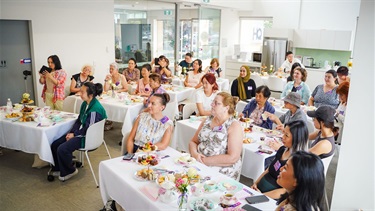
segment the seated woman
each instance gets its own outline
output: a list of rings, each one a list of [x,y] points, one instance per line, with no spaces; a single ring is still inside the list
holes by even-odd
[[[276,181],[280,172],[280,168],[285,165],[285,164],[293,152],[296,152],[301,150],[306,151],[308,150],[308,129],[304,121],[293,121],[286,124],[283,132],[283,136],[282,141],[284,145],[279,148],[277,152],[275,157],[269,166],[259,177],[254,183],[251,187],[255,190],[261,192],[271,198],[276,199],[280,198],[281,194],[285,193],[285,189],[279,186]]]
[[[298,151],[293,154],[282,168],[279,175],[277,182],[280,186],[286,189],[287,193],[282,196],[278,202],[279,205],[276,209],[276,211],[290,211],[315,210],[313,211],[325,210],[324,202],[323,195],[324,197],[325,184],[324,167],[322,162],[316,155],[302,151]]]
[[[84,101],[81,106],[79,116],[69,133],[52,142],[51,149],[55,164],[50,171],[48,175],[59,176],[59,180],[64,181],[69,179],[78,173],[78,169],[75,168],[72,163],[73,156],[72,153],[77,149],[85,147],[85,137],[87,129],[93,124],[107,118],[106,112],[100,103],[95,97],[98,96],[102,93],[103,89],[102,84],[98,83],[94,84],[90,82],[85,82],[81,88],[80,93],[80,98]]]
[[[268,87],[263,85],[257,88],[256,87],[255,93],[256,91],[255,99],[251,100],[245,107],[241,114],[239,114],[239,117],[245,117],[250,118],[254,120],[254,124],[267,129],[272,129],[272,126],[273,122],[269,118],[265,118],[262,114],[265,112],[269,112],[266,114],[273,114],[275,113],[275,109],[268,101],[269,96],[270,98],[271,93]]]
[[[216,83],[216,79],[214,75],[210,73],[207,73],[202,77],[201,82],[203,85],[203,90],[198,90],[196,94],[196,103],[198,112],[196,113],[200,116],[210,116],[211,114],[211,106],[212,102],[216,96],[218,88],[218,86]]]
[[[138,82],[138,81],[140,78],[140,71],[137,67],[136,60],[134,58],[130,58],[128,62],[128,68],[126,68],[123,72],[124,75],[128,83],[134,82]]]
[[[309,151],[317,155],[322,159],[330,156],[334,154],[335,148],[335,143],[333,130],[335,118],[334,116],[337,111],[331,107],[327,106],[320,106],[317,110],[313,111],[308,111],[307,114],[309,117],[313,118],[314,125],[317,130],[309,135],[309,140],[314,140]]]
[[[337,75],[336,71],[332,70],[328,70],[325,74],[325,84],[318,85],[314,90],[312,93],[308,103],[309,106],[321,107],[319,106],[325,105],[330,106],[336,109],[339,103],[338,95],[336,92],[337,86],[335,83],[337,76]]]
[[[194,136],[189,144],[189,149],[192,156],[198,161],[208,166],[212,166],[217,167],[220,172],[234,179],[240,178],[241,165],[242,141],[242,128],[239,122],[234,119],[233,115],[235,111],[236,99],[226,92],[219,92],[212,103],[211,115],[204,121],[200,125]]]
[[[148,97],[151,94],[152,90],[150,86],[150,78],[149,78],[151,70],[151,66],[148,64],[144,64],[141,69],[141,73],[143,78],[139,79],[137,85],[135,92],[135,94],[142,96]]]
[[[335,117],[337,118],[337,121],[335,121],[335,127],[338,127],[339,129],[337,141],[340,145],[341,144],[342,134],[345,118],[345,114],[347,103],[348,96],[349,90],[349,86],[350,86],[349,82],[345,81],[341,83],[340,83],[336,91],[339,95],[340,101],[340,103],[336,111]]]
[[[219,60],[217,58],[213,58],[210,63],[210,66],[206,67],[207,68],[203,71],[206,73],[211,73],[215,75],[215,77],[220,77],[220,72],[221,74],[222,70],[219,66]]]
[[[149,75],[150,81],[150,85],[151,89],[152,89],[150,94],[148,98],[145,98],[144,102],[144,106],[147,108],[143,111],[145,112],[148,112],[149,108],[148,106],[150,102],[151,97],[155,94],[161,94],[166,93],[166,91],[161,85],[161,75],[159,74],[153,73]]]
[[[161,83],[168,83],[168,77],[169,79],[172,75],[172,73],[168,66],[169,66],[169,61],[164,55],[160,55],[158,59],[158,64],[155,64],[152,70],[152,73],[157,73],[161,75]]]
[[[107,92],[110,90],[114,90],[117,92],[127,92],[128,88],[128,84],[126,79],[124,75],[120,74],[118,70],[118,66],[117,63],[111,63],[110,66],[110,70],[108,71],[111,73],[107,75],[105,79],[104,87],[104,91]]]
[[[251,73],[249,67],[245,65],[242,65],[240,69],[240,74],[238,78],[233,81],[231,88],[231,92],[232,96],[237,96],[242,100],[250,99],[255,96],[256,85],[254,81],[250,77]]]
[[[292,65],[291,69],[290,74],[287,78],[287,82],[293,81],[294,79],[294,69],[298,67],[301,67],[301,64],[297,62],[296,62]]]
[[[305,122],[306,124],[307,120],[306,115],[300,108],[301,96],[295,92],[291,92],[283,99],[284,103],[284,107],[288,109],[288,111],[280,116],[280,118],[278,118],[275,114],[271,114],[267,112],[265,112],[269,119],[273,121],[273,122],[277,124],[276,129],[281,130],[285,129],[284,128],[283,124],[294,121],[301,120]]]
[[[70,89],[70,95],[73,95],[79,92],[82,85],[86,82],[90,82],[95,78],[91,75],[92,73],[92,66],[90,65],[84,65],[81,70],[81,73],[76,74],[72,76],[71,80]]]
[[[163,115],[162,112],[165,108],[170,99],[169,95],[166,93],[162,94],[155,94],[151,96],[149,106],[148,104],[149,111],[140,113],[134,124],[127,140],[126,148],[128,153],[129,152],[135,153],[139,147],[144,145],[147,141],[151,142],[158,147],[159,150],[165,150],[169,145],[173,129],[173,122],[168,117]]]
[[[286,84],[286,85],[280,97],[280,98],[284,98],[287,94],[291,92],[295,92],[302,96],[300,97],[302,98],[300,104],[303,105],[307,105],[310,97],[311,92],[308,85],[305,82],[307,78],[307,73],[305,69],[297,67],[297,68],[294,69],[294,75],[293,73],[294,80]]]
[[[188,72],[185,79],[184,83],[185,87],[192,87],[196,89],[200,88],[202,86],[201,79],[204,73],[202,71],[202,61],[199,59],[197,59],[193,61],[193,70]]]

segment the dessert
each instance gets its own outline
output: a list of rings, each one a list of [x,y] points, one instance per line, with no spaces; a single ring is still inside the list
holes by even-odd
[[[17,118],[21,116],[17,113],[11,113],[9,114],[8,114],[4,117],[9,118]]]
[[[139,149],[144,152],[147,152],[154,151],[158,148],[151,142],[147,142],[144,146],[140,146]]]
[[[212,210],[214,208],[214,204],[211,200],[202,198],[203,199],[198,199],[191,204],[192,207],[189,207],[193,210],[198,210],[202,211],[207,210]]]
[[[143,165],[149,165],[154,166],[158,164],[158,161],[155,155],[139,155],[137,160],[138,162],[139,163]]]
[[[28,93],[23,93],[21,103],[33,103],[34,101],[29,98],[30,96],[30,94]]]
[[[249,144],[253,142],[253,140],[251,138],[247,138],[243,140],[244,145],[245,144]]]
[[[138,171],[137,170],[136,176],[139,178],[146,180],[154,180],[155,178],[155,176],[153,172],[153,169],[144,168],[146,169],[142,169]]]

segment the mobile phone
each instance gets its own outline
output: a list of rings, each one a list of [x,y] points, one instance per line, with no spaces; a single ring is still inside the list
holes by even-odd
[[[270,150],[263,149],[259,149],[259,152],[270,154],[274,153]]]
[[[261,211],[261,210],[252,206],[248,204],[244,204],[246,205],[242,206],[242,210],[243,209],[247,211]]]
[[[267,196],[263,195],[258,195],[254,196],[246,197],[245,200],[250,204],[255,204],[264,202],[268,202],[269,200]]]
[[[123,158],[123,160],[131,160],[134,156],[134,154],[132,153],[126,153]]]
[[[48,67],[44,65],[43,65],[40,70],[39,73],[43,74],[43,73],[45,70],[49,72],[49,74],[52,70],[53,69]]]
[[[154,60],[154,64],[157,65],[159,65],[158,61],[159,63],[159,58],[155,58]]]

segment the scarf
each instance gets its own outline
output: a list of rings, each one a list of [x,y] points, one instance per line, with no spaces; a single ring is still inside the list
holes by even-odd
[[[244,85],[244,83],[247,83],[250,79],[251,71],[250,73],[250,68],[247,66],[243,65],[242,67],[241,65],[241,69],[243,67],[245,68],[247,73],[245,77],[243,79],[240,75],[237,79],[238,81],[238,93],[241,100],[245,100],[247,99],[246,92]]]

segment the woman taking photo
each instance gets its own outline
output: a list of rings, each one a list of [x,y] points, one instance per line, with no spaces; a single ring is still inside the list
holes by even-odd
[[[231,92],[232,96],[237,96],[242,100],[250,99],[255,96],[256,85],[254,81],[250,77],[251,73],[249,67],[245,65],[242,65],[240,69],[240,74],[238,78],[233,81],[231,88]]]
[[[153,70],[152,68],[152,73],[157,73],[161,75],[161,83],[163,83],[163,84],[168,82],[168,77],[169,79],[172,75],[172,73],[168,66],[169,66],[169,61],[164,55],[160,55],[157,61],[158,63],[154,65]]]
[[[311,95],[308,105],[310,106],[314,106],[318,108],[323,105],[331,106],[332,107],[336,109],[339,104],[338,94],[336,92],[337,86],[335,83],[337,76],[337,75],[336,71],[332,70],[328,70],[325,74],[325,84],[318,85],[314,90]]]
[[[198,112],[197,112],[199,116],[210,116],[211,114],[211,106],[212,102],[217,94],[218,86],[216,83],[216,79],[214,75],[210,73],[207,73],[202,77],[201,82],[203,85],[203,90],[198,90],[196,94],[196,103]]]
[[[111,63],[110,66],[110,71],[109,69],[110,74],[107,75],[105,79],[104,87],[104,91],[107,92],[110,90],[114,90],[117,92],[127,92],[128,88],[128,85],[125,76],[119,73],[117,63]]]
[[[127,141],[126,147],[127,151],[131,153],[135,153],[139,147],[144,145],[147,141],[151,142],[158,147],[159,150],[163,150],[169,146],[171,135],[173,131],[173,122],[168,117],[163,115],[162,112],[165,108],[170,99],[169,95],[166,93],[162,94],[155,94],[150,97],[150,102],[148,105],[148,112],[144,112],[140,113],[133,126]]]
[[[42,95],[43,101],[45,102],[46,106],[50,106],[51,109],[56,110],[63,110],[63,101],[65,97],[65,82],[67,74],[62,68],[61,63],[58,56],[54,55],[49,56],[47,61],[48,65],[52,72],[45,70],[41,73],[39,73],[40,77],[39,82],[45,86],[43,86]]]
[[[315,211],[321,211],[325,210],[323,203],[323,199],[325,187],[324,167],[322,161],[316,155],[303,151],[294,152],[285,165],[281,169],[280,173],[276,182],[288,192],[278,200],[279,205],[276,210],[279,211],[304,211],[308,210]]]
[[[204,121],[200,125],[194,136],[189,144],[189,149],[192,156],[198,161],[208,166],[211,166],[218,169],[220,173],[222,173],[234,179],[238,179],[240,176],[241,167],[242,139],[242,128],[239,122],[234,119],[233,115],[235,111],[235,106],[237,102],[237,98],[232,97],[231,95],[225,92],[219,92],[212,103],[211,115]]]
[[[192,87],[196,89],[200,88],[202,86],[201,79],[204,73],[202,73],[202,61],[199,59],[197,59],[193,61],[193,70],[188,72],[185,79],[184,83],[185,87]]]
[[[281,99],[285,97],[288,93],[293,92],[295,92],[302,96],[300,97],[302,98],[300,104],[303,105],[307,105],[310,97],[311,92],[308,86],[305,82],[307,78],[307,73],[305,69],[298,67],[294,69],[294,73],[293,76],[294,80],[290,82],[287,83],[280,97]]]
[[[213,58],[210,63],[210,66],[206,67],[207,68],[203,71],[206,73],[210,73],[214,74],[215,77],[220,77],[220,74],[222,70],[219,66],[219,60],[217,58]]]
[[[143,78],[139,79],[137,85],[135,92],[135,94],[142,96],[147,97],[150,95],[152,90],[150,86],[150,78],[149,78],[151,70],[151,66],[148,64],[144,64],[141,69],[141,73]]]
[[[268,129],[272,129],[272,127],[273,121],[268,118],[267,118],[269,114],[273,114],[275,113],[275,109],[268,101],[269,96],[270,98],[271,93],[268,87],[263,85],[263,86],[258,87],[255,91],[256,92],[255,99],[251,100],[245,107],[241,114],[239,114],[239,117],[244,117],[253,119],[255,125]],[[266,112],[269,112],[264,115],[261,115]]]
[[[76,74],[72,76],[71,80],[70,89],[70,95],[73,95],[79,92],[82,85],[86,82],[91,82],[94,78],[92,75],[92,66],[90,65],[84,65],[81,70],[81,73]]]
[[[140,71],[137,67],[136,60],[134,58],[130,58],[128,62],[128,68],[126,68],[123,72],[124,75],[128,83],[134,82],[138,82],[138,81],[140,78]]]
[[[285,189],[279,186],[276,181],[280,172],[280,168],[285,165],[285,164],[293,152],[302,151],[300,150],[307,151],[308,149],[308,129],[304,121],[294,121],[286,124],[283,133],[282,141],[284,145],[279,148],[274,159],[269,166],[259,177],[254,183],[251,188],[258,191],[271,198],[276,199],[280,198],[280,195],[285,193]]]
[[[59,180],[64,181],[69,179],[78,173],[78,169],[75,168],[72,163],[73,156],[72,153],[76,150],[80,148],[84,148],[86,140],[85,139],[87,129],[93,124],[107,118],[106,112],[100,103],[95,97],[101,95],[103,88],[100,83],[94,84],[90,82],[85,82],[80,90],[80,96],[83,102],[80,108],[80,113],[77,119],[69,133],[52,142],[51,149],[55,164],[52,168],[48,174],[55,176],[59,176]]]

